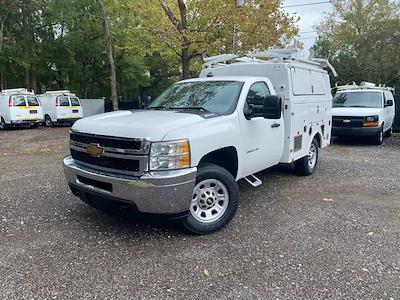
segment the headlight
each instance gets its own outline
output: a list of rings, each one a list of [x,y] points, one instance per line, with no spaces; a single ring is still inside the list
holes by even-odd
[[[182,140],[180,141],[151,143],[150,160],[150,171],[163,170],[170,170],[186,168],[190,167],[190,146],[188,140]]]
[[[370,122],[377,122],[378,120],[378,116],[370,116],[368,117],[367,118],[366,116],[365,121]]]
[[[379,116],[375,115],[377,116],[369,116],[364,118],[363,125],[365,127],[375,127],[379,126]]]

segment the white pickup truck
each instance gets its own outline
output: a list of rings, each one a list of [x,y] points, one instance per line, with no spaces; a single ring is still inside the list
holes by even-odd
[[[70,134],[71,155],[63,160],[66,177],[73,194],[94,207],[118,207],[147,216],[155,215],[180,220],[187,229],[198,234],[208,234],[223,228],[234,216],[239,204],[238,180],[244,179],[254,186],[260,185],[261,181],[252,174],[281,163],[293,163],[300,175],[311,175],[317,167],[319,149],[330,144],[332,99],[328,73],[321,67],[321,62],[301,61],[288,57],[278,56],[268,61],[252,57],[227,55],[208,58],[200,78],[181,81],[170,87],[145,110],[113,112],[81,119],[75,123]]]

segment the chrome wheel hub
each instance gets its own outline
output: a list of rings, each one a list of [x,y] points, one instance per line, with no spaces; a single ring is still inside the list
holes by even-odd
[[[210,223],[215,221],[221,218],[224,214],[228,206],[229,202],[229,196],[228,191],[225,185],[221,182],[215,179],[209,179],[199,182],[194,189],[193,194],[190,210],[191,215],[198,221],[204,223]]]
[[[317,149],[314,143],[312,143],[309,150],[308,159],[308,163],[310,168],[314,168],[315,164],[316,164],[317,156]]]

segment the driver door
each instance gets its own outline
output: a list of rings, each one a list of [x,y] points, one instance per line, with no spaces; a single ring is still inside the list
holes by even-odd
[[[275,165],[279,163],[282,154],[284,143],[284,133],[283,118],[281,114],[280,119],[270,119],[262,117],[246,118],[243,110],[240,114],[242,150],[243,154],[242,169],[242,175],[246,176]],[[266,82],[262,81],[253,84],[250,88],[247,95],[244,109],[262,107],[266,97],[271,95],[270,90]]]

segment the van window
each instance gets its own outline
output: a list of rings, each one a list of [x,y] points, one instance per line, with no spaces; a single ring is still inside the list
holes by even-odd
[[[59,102],[59,106],[70,106],[69,99],[69,97],[60,97],[58,98]]]
[[[75,97],[71,97],[70,99],[71,101],[71,105],[74,106],[80,106],[80,104],[79,99]]]
[[[249,90],[246,100],[247,105],[252,105],[253,107],[260,108],[264,107],[265,96],[266,97],[271,95],[267,85],[263,82],[257,82],[252,85]]]
[[[333,100],[333,107],[355,107],[376,108],[382,108],[382,96],[381,92],[365,92],[359,91],[361,92],[345,92],[337,93]]]
[[[18,107],[26,106],[25,97],[23,96],[16,96],[14,97],[13,98],[13,106]]]
[[[27,100],[28,106],[38,106],[40,105],[39,102],[35,96],[27,96]]]

